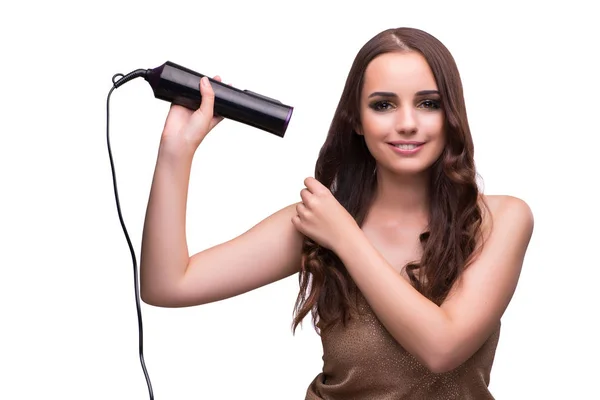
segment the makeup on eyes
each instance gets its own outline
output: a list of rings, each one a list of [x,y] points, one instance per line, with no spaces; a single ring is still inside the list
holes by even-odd
[[[426,102],[429,106],[424,108],[435,110],[441,108],[441,99],[439,91],[435,90],[423,90],[415,93],[415,97],[418,107]],[[398,100],[397,94],[393,92],[383,91],[377,91],[372,93],[368,97],[368,99],[376,98],[380,98],[380,99],[370,102],[369,107],[376,111],[385,111],[390,108],[381,109],[381,106],[391,105],[392,102]]]

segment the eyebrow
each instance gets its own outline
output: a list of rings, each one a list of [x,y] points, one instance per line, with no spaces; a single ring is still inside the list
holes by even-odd
[[[375,96],[390,97],[397,97],[396,93],[390,92],[372,92],[368,97],[368,98],[377,97]],[[437,90],[423,90],[416,93],[417,96],[431,95],[436,94],[436,95],[440,95],[439,91]]]

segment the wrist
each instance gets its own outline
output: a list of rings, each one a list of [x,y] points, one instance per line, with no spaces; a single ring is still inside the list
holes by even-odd
[[[344,234],[340,236],[340,238],[334,246],[334,252],[341,258],[345,258],[355,249],[360,246],[362,241],[365,240],[364,232],[362,230],[357,224],[353,224],[349,230],[344,230]]]
[[[159,147],[159,158],[168,161],[187,162],[191,162],[198,146],[197,144],[193,144],[183,138],[175,136],[162,136]]]

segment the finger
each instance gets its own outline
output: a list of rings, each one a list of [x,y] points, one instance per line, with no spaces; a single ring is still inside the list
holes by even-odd
[[[200,84],[201,101],[200,106],[192,115],[189,121],[188,129],[195,135],[199,132],[205,134],[209,132],[209,128],[213,117],[214,109],[214,92],[207,77],[201,77]]]
[[[292,217],[291,221],[295,228],[298,229],[300,228],[301,224],[300,217],[297,215],[296,215]]]
[[[203,116],[209,120],[212,119],[214,110],[214,92],[210,83],[207,77],[202,77],[200,85],[200,90],[202,98],[201,103],[199,109]]]
[[[213,117],[209,125],[209,130],[211,130],[221,122],[221,121],[225,118],[219,115],[217,115],[214,111],[214,106],[213,109]],[[218,75],[215,75],[212,79],[218,82],[222,82],[222,78]]]
[[[211,129],[224,119],[223,118],[223,117],[216,114],[213,109],[213,119],[211,122]],[[212,79],[216,81],[222,83],[222,79],[219,75],[215,75]]]
[[[296,207],[296,211],[298,216],[301,217],[305,216],[307,210],[306,206],[302,203],[298,203]]]
[[[315,187],[315,179],[311,177],[307,177],[304,181],[304,185],[308,188],[308,190],[314,193]]]
[[[317,195],[324,195],[331,191],[320,182],[320,181],[313,177],[309,177],[305,179],[304,183],[305,185],[312,194]]]
[[[223,121],[224,117],[216,114],[214,110],[214,88],[213,90],[213,116],[209,124],[209,130],[211,130],[216,126],[222,121]],[[218,82],[222,82],[222,78],[218,75],[215,75],[212,79]],[[204,110],[201,110],[203,113],[204,114]],[[211,84],[211,88],[212,90],[212,86]]]
[[[307,205],[309,204],[311,194],[309,190],[305,188],[303,189],[302,189],[300,193],[300,197],[302,198],[302,202]]]

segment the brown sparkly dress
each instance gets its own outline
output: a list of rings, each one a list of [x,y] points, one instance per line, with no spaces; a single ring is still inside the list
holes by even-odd
[[[435,374],[431,372],[402,347],[397,342],[381,324],[365,300],[360,295],[359,308],[361,315],[351,320],[346,327],[340,325],[322,333],[324,370],[312,381],[307,390],[305,400],[398,400],[402,399],[429,400],[485,400],[494,399],[488,388],[491,370],[500,333],[500,325],[478,351],[468,360],[456,369],[445,373]]]

